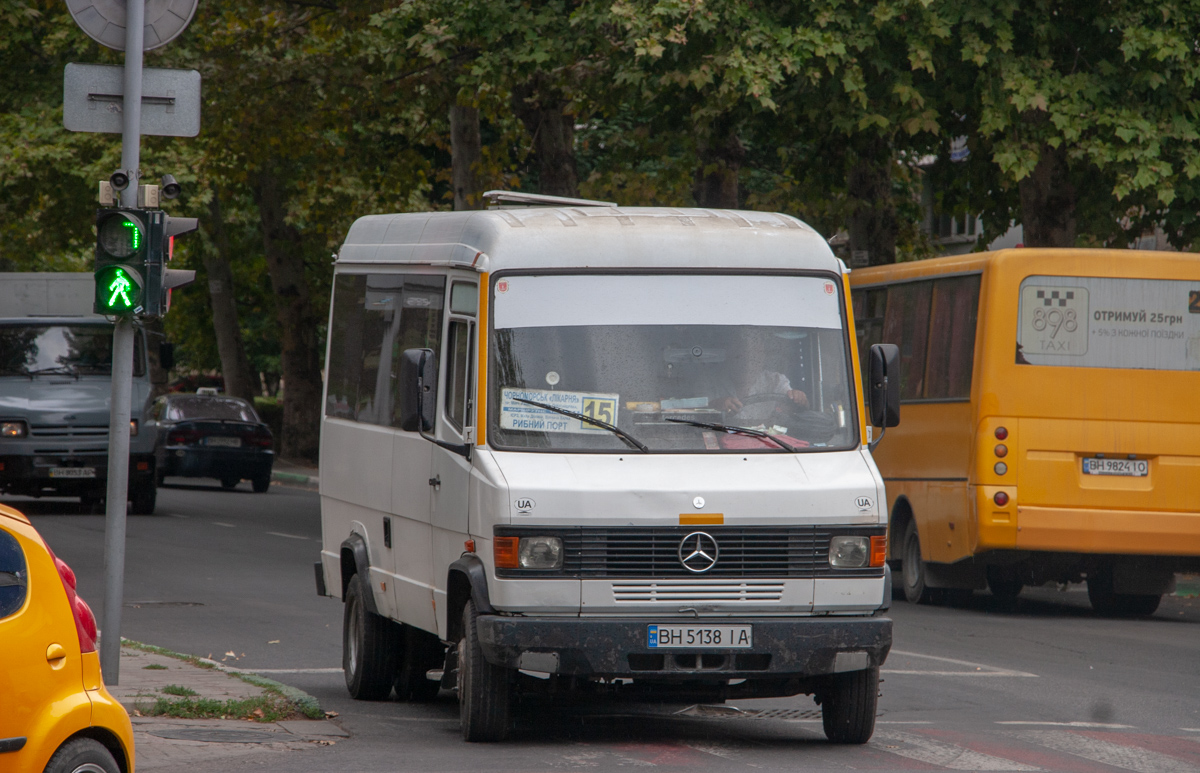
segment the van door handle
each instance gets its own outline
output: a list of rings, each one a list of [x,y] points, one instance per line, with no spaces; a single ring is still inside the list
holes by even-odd
[[[440,475],[429,479],[428,481],[429,485],[435,489],[439,489],[441,484]]]

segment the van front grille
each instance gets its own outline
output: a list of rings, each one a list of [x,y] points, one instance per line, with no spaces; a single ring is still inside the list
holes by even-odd
[[[554,572],[533,572],[498,568],[497,573],[501,577],[570,576],[585,578],[684,578],[701,579],[734,577],[805,578],[824,576],[853,577],[881,577],[883,568],[835,569],[828,564],[828,547],[834,535],[883,535],[883,527],[833,527],[823,526],[591,527],[566,528],[496,527],[496,536],[547,535],[563,539],[564,557],[563,570]],[[697,574],[684,567],[680,560],[680,544],[684,537],[698,531],[706,533],[716,540],[719,551],[716,564],[707,571]]]
[[[614,597],[616,603],[707,603],[776,602],[782,599],[785,584],[780,582],[750,581],[713,583],[704,584],[687,581],[666,581],[649,582],[617,581],[612,584]]]

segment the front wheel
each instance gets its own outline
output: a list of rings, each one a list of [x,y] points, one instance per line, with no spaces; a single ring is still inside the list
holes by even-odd
[[[1110,567],[1094,572],[1089,572],[1087,579],[1087,591],[1092,608],[1100,615],[1112,617],[1146,617],[1152,615],[1161,604],[1161,594],[1122,594],[1113,591],[1113,575]]]
[[[348,584],[345,596],[343,627],[343,668],[346,685],[351,696],[359,700],[383,700],[390,694],[396,670],[397,628],[392,622],[367,610],[364,599],[369,590],[363,583],[359,574],[354,574]]]
[[[878,667],[832,675],[826,689],[821,695],[823,728],[828,739],[832,742],[842,744],[865,744],[873,734],[878,695],[879,671]]]
[[[509,732],[513,688],[509,670],[489,663],[484,657],[477,635],[477,612],[473,601],[468,601],[463,612],[463,636],[458,645],[458,694],[462,735],[467,742],[491,742],[504,740]]]
[[[152,515],[156,506],[156,495],[157,489],[152,481],[134,486],[130,495],[130,513],[136,515]]]
[[[96,739],[81,737],[67,742],[56,751],[44,769],[44,773],[120,773],[120,767],[110,751]]]
[[[921,556],[920,540],[915,520],[909,520],[903,537],[902,568],[902,575],[904,594],[908,602],[918,604],[930,604],[933,599],[933,593],[926,583],[925,566]]]

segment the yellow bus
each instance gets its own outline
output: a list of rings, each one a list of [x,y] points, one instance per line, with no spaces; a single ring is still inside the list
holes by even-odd
[[[987,586],[996,597],[1013,600],[1025,585],[1086,580],[1091,605],[1100,614],[1131,616],[1152,615],[1164,594],[1174,591],[1174,573],[1200,570],[1200,256],[1182,253],[1070,249],[1013,249],[866,268],[850,274],[860,353],[881,342],[900,346],[903,419],[873,451],[886,485],[890,515],[889,563],[907,600],[920,603],[960,597]]]

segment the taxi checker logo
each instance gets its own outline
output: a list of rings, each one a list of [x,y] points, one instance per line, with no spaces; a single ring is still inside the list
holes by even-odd
[[[703,532],[693,532],[684,537],[679,544],[678,554],[681,565],[690,572],[697,573],[702,573],[711,569],[716,565],[719,555],[719,549],[717,541],[710,534]]]

